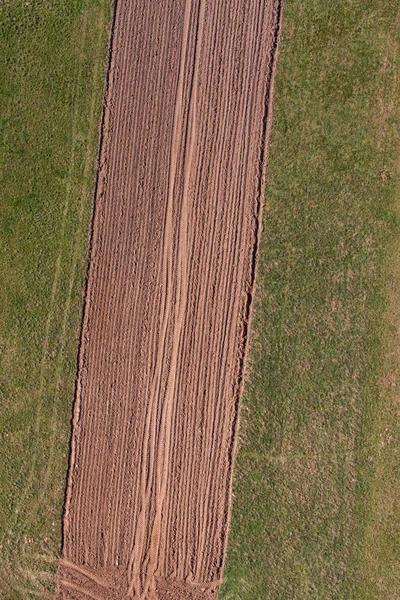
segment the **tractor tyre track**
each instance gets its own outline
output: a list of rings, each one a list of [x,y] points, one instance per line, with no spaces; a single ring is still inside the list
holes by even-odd
[[[173,600],[215,598],[222,577],[230,508],[230,489],[249,319],[254,285],[273,80],[281,17],[281,0],[219,0],[175,0],[150,2],[119,0],[115,6],[101,135],[86,297],[79,354],[63,532],[63,549],[59,567],[58,598],[80,600],[86,598],[108,599]]]

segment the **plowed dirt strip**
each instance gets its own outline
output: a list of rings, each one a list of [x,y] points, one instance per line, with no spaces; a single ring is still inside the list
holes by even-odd
[[[231,472],[247,323],[254,273],[254,257],[258,233],[270,85],[280,17],[279,0],[195,0],[160,2],[119,0],[116,11],[93,231],[93,239],[74,414],[70,470],[65,509],[63,558],[59,570],[59,599],[203,599],[215,597],[221,579],[228,523]]]

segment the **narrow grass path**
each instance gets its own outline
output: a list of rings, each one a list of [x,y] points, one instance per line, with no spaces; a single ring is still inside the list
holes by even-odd
[[[232,520],[222,600],[329,600],[395,600],[400,598],[400,366],[400,223],[399,218],[400,160],[400,11],[398,3],[388,0],[339,0],[335,2],[286,0],[274,103],[274,115],[256,298],[235,476]]]
[[[61,0],[54,2],[16,0],[0,5],[0,375],[0,596],[9,599],[44,598],[52,589],[60,539],[61,515],[67,467],[67,455],[81,306],[95,165],[111,6],[106,0]]]

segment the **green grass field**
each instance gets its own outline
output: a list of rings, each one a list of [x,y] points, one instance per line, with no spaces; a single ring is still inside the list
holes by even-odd
[[[0,3],[0,432],[1,450],[0,473],[0,597],[5,600],[45,598],[54,581],[55,560],[59,551],[63,497],[67,467],[68,444],[83,286],[102,97],[106,67],[107,44],[112,5],[106,0],[33,0],[27,1],[13,0]]]
[[[400,6],[391,0],[286,0],[274,102],[274,120],[270,145],[263,233],[259,259],[257,288],[234,483],[233,510],[224,585],[220,600],[359,600],[364,599],[395,600],[400,598],[400,316],[400,127]]]

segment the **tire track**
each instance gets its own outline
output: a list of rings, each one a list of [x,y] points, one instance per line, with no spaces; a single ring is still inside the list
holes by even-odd
[[[233,0],[168,0],[162,3],[119,0],[114,11],[91,244],[90,261],[80,350],[64,520],[63,555],[59,569],[59,598],[80,598],[153,600],[215,597],[222,575],[230,506],[230,490],[247,333],[254,282],[268,129],[270,99],[280,19],[280,0]]]
[[[179,342],[182,311],[186,302],[185,292],[179,297],[176,312],[178,327],[175,326],[173,348],[167,386],[164,397],[160,389],[164,362],[168,360],[165,349],[168,325],[176,320],[171,317],[173,289],[173,214],[178,156],[184,129],[183,102],[183,87],[191,11],[191,0],[186,0],[177,92],[175,102],[168,182],[167,205],[162,256],[161,283],[162,294],[165,298],[158,346],[156,367],[151,386],[149,405],[147,409],[146,424],[144,434],[142,455],[145,461],[141,466],[140,511],[135,541],[128,568],[133,572],[128,590],[128,595],[135,592],[138,599],[147,593],[151,584],[148,580],[147,569],[153,569],[154,555],[150,557],[149,552],[154,553],[154,535],[157,546],[159,513],[163,500],[159,482],[161,478],[161,488],[164,488],[163,479],[159,472],[155,475],[153,471],[158,470],[164,466],[158,445],[165,446],[165,433],[163,441],[157,440],[161,433],[157,429],[157,412],[161,409],[160,429],[165,425],[165,421],[170,420],[171,413],[170,398],[170,386],[173,386],[174,368],[173,362],[176,355],[176,339]],[[181,235],[177,241],[179,258],[177,268],[182,272],[178,274],[178,285],[186,285],[186,264],[185,257],[186,247],[182,250],[182,230]],[[149,551],[143,550],[147,532],[148,510],[151,494],[155,495],[156,511],[150,535],[151,539]],[[168,457],[168,450],[164,447],[164,453]],[[181,215],[185,211],[183,205]],[[182,229],[182,215],[180,223]],[[148,565],[151,559],[152,565]],[[136,572],[132,571],[135,566]]]

